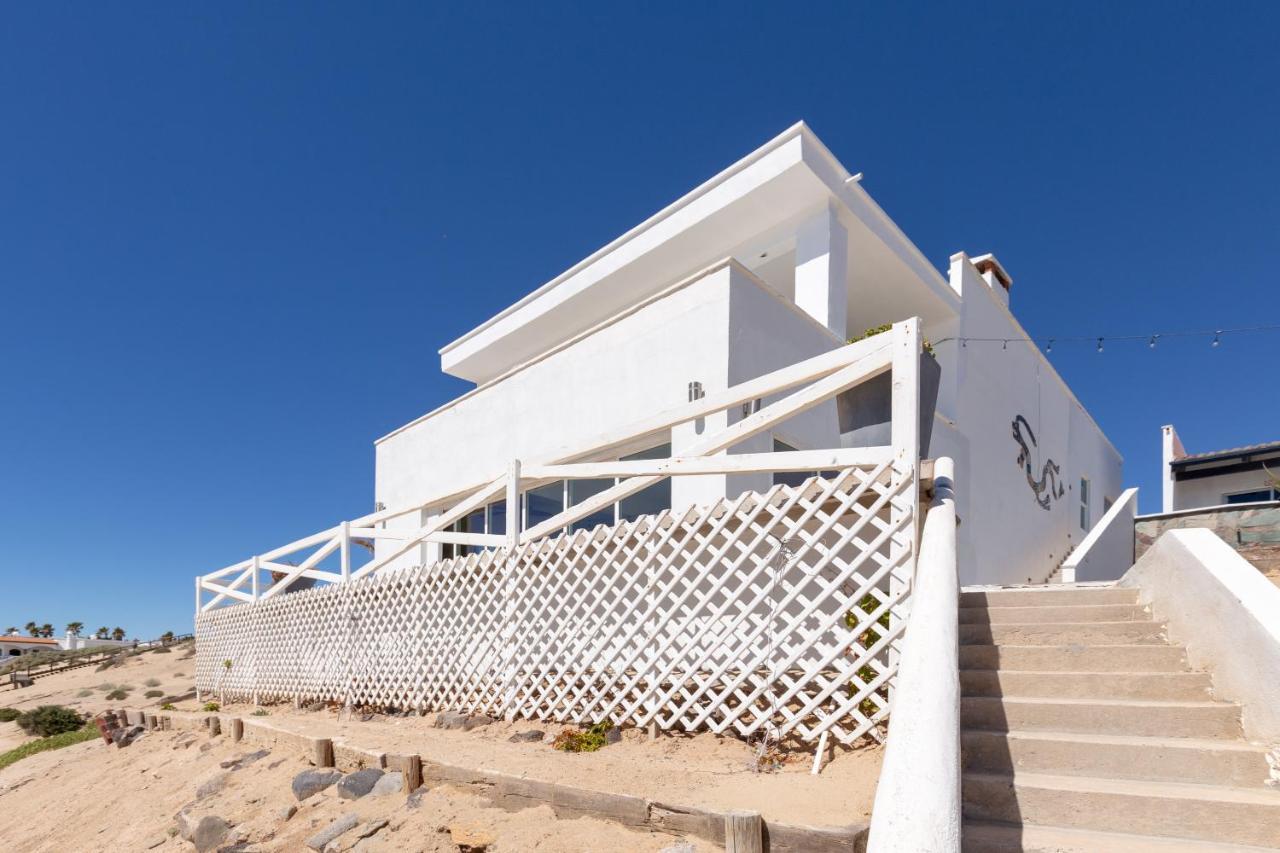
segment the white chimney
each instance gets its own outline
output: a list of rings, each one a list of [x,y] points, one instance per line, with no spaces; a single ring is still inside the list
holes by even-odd
[[[1012,279],[993,254],[987,253],[970,259],[994,294],[1001,300],[1002,304],[1008,306],[1009,302]]]

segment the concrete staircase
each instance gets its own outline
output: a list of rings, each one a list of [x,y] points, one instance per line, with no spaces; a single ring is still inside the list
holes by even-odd
[[[1239,705],[1213,700],[1208,674],[1190,671],[1182,648],[1168,643],[1164,630],[1137,601],[1137,590],[1117,587],[1057,585],[962,593],[959,615],[961,648],[964,851],[1192,851],[1280,849],[1280,789],[1270,787],[1266,748],[1243,740]]]

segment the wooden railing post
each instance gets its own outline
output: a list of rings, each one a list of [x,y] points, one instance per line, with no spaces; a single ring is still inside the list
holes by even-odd
[[[889,580],[889,596],[896,601],[913,581],[917,559],[919,523],[916,517],[919,503],[920,410],[919,365],[921,349],[920,318],[914,317],[892,325],[891,445],[893,456],[893,477],[895,485],[906,481],[910,485],[892,499],[890,525],[898,530],[891,541],[890,556],[895,565]],[[900,620],[906,619],[911,607],[909,597],[890,611],[890,630],[897,637]],[[890,646],[888,661],[891,669],[896,669],[901,650],[900,641],[896,638]],[[894,689],[891,683],[889,695],[891,705]]]
[[[350,525],[349,521],[343,521],[340,525],[340,559],[342,582],[344,583],[350,580]]]
[[[516,551],[521,541],[522,523],[520,505],[521,463],[518,458],[510,462],[506,492],[506,526],[507,546],[503,561],[503,626],[502,631],[504,680],[505,684],[502,696],[503,716],[509,721],[514,721],[516,714],[515,701],[516,687],[515,683],[516,675],[514,663],[516,646],[516,632],[515,623],[517,616],[515,581],[517,562]]]
[[[508,547],[513,549],[520,544],[522,521],[520,507],[520,497],[521,463],[519,459],[515,459],[510,462],[506,494],[506,519]]]

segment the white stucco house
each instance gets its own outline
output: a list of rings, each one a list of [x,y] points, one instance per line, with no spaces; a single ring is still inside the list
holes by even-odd
[[[25,655],[41,652],[59,651],[62,647],[56,638],[32,637],[11,633],[0,636],[0,661]]]
[[[1280,592],[1209,530],[1167,530],[1135,561],[1135,489],[1121,490],[1121,457],[1013,315],[1013,278],[993,255],[958,252],[938,271],[809,129],[798,124],[440,350],[441,369],[475,387],[376,441],[375,510],[195,578],[196,692],[222,701],[326,702],[424,712],[462,710],[506,718],[685,732],[712,731],[762,747],[791,738],[813,745],[817,774],[830,738],[849,746],[866,737],[886,743],[870,824],[822,828],[831,848],[907,853],[1002,850],[1199,849],[1214,841],[1280,849],[1280,803],[1272,745],[1280,741]],[[1275,447],[1190,458],[1179,448],[1166,473],[1173,486],[1212,481],[1226,501],[1237,495],[1236,467],[1280,453]]]
[[[36,652],[65,651],[103,647],[131,647],[137,644],[135,640],[122,640],[104,639],[67,632],[63,637],[29,637],[15,631],[0,636],[0,657],[15,657]]]
[[[387,508],[439,500],[419,515],[393,521],[408,530],[426,522],[470,486],[501,474],[509,459],[536,459],[642,417],[838,347],[869,329],[918,315],[941,370],[935,407],[923,428],[929,441],[921,456],[954,458],[957,466],[960,570],[963,583],[1039,582],[1047,578],[1121,492],[1121,457],[1018,322],[1011,306],[1013,280],[992,254],[954,253],[945,272],[937,270],[817,136],[799,123],[591,255],[440,349],[441,370],[476,384],[473,389],[377,440],[375,500]],[[588,526],[672,506],[682,507],[769,486],[769,474],[679,476],[578,523]],[[827,404],[727,450],[727,454],[834,447],[861,441],[839,405]],[[524,528],[598,492],[612,482],[575,480],[540,487],[523,500]],[[682,425],[621,450],[622,458],[678,455],[701,434],[695,425]],[[493,534],[505,531],[504,504],[497,502],[455,524],[456,531]],[[451,545],[426,544],[406,561],[427,563],[453,553]],[[723,427],[749,414],[747,406],[707,418],[704,428]]]
[[[1162,426],[1162,508],[1165,513],[1212,507],[1280,501],[1280,441],[1191,454],[1186,451],[1174,426]]]

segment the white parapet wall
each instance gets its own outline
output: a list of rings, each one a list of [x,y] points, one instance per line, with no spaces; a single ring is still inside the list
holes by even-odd
[[[1280,589],[1263,577],[1259,571],[1210,530],[1195,528],[1166,531],[1121,580],[1120,585],[1140,588],[1140,602],[1150,606],[1156,618],[1167,622],[1170,638],[1186,646],[1189,663],[1212,673],[1215,697],[1240,703],[1243,707],[1243,725],[1247,738],[1280,743]]]
[[[1117,580],[1134,564],[1135,533],[1134,528],[1137,505],[1138,488],[1129,488],[1120,496],[1062,564],[1062,578],[1064,583]]]
[[[868,847],[869,853],[959,853],[961,840],[961,828],[959,636],[957,620],[959,593],[956,548],[956,516],[952,484],[954,464],[948,457],[935,462],[934,497],[925,520],[914,590],[896,688],[886,751],[875,798]]]

